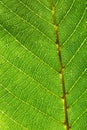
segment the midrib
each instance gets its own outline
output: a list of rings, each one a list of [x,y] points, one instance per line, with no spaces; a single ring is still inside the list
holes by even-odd
[[[62,61],[61,50],[61,48],[59,40],[58,31],[58,27],[56,19],[55,8],[53,1],[54,0],[51,0],[51,4],[52,14],[54,27],[56,36],[55,44],[57,45],[58,53],[58,58],[60,65],[60,72],[62,79],[61,77],[62,86],[63,96],[61,97],[64,101],[64,106],[65,118],[64,125],[66,126],[66,130],[70,130],[69,122],[68,117],[68,113],[67,109],[68,109],[66,97],[65,83],[64,78],[64,69]]]

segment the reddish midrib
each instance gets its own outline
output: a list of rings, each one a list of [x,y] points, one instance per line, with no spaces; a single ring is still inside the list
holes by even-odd
[[[60,73],[62,78],[61,81],[62,79],[61,83],[62,81],[62,86],[63,96],[61,97],[64,101],[64,105],[65,117],[64,125],[66,126],[66,130],[70,130],[70,128],[68,118],[68,111],[67,110],[68,106],[67,108],[66,94],[65,86],[64,77],[64,70],[62,61],[61,50],[59,39],[58,34],[58,27],[56,19],[55,11],[55,7],[52,0],[51,1],[52,14],[54,26],[56,35],[56,39],[55,43],[57,44],[58,48],[58,58],[60,65]]]

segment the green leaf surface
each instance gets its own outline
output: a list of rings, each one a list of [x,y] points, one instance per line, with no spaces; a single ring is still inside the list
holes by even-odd
[[[87,130],[87,72],[87,43],[87,37],[86,12],[86,0],[0,0],[0,130]]]

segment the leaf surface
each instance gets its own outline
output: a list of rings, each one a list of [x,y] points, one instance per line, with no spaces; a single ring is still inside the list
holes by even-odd
[[[87,95],[87,74],[86,72],[87,62],[86,58],[87,54],[87,44],[86,15],[86,0],[36,0],[0,0],[0,130],[87,130]]]

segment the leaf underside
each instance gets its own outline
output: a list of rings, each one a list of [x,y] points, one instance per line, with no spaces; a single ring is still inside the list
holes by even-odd
[[[87,75],[86,70],[87,62],[86,58],[87,54],[87,44],[86,17],[86,0],[53,0],[53,8],[51,5],[52,0],[0,0],[0,130],[70,130],[87,130],[87,95]],[[59,51],[58,46],[56,43],[57,36],[55,30],[57,30],[59,39],[60,50],[62,61],[62,69],[63,75],[61,74],[60,69]],[[65,99],[63,99],[63,84],[62,80],[64,74],[65,93]],[[68,124],[70,128],[67,128],[65,121],[66,121],[65,111],[67,111],[68,120]],[[67,108],[64,103],[66,98]],[[54,23],[56,19],[56,24]],[[52,17],[55,16],[55,19]]]

